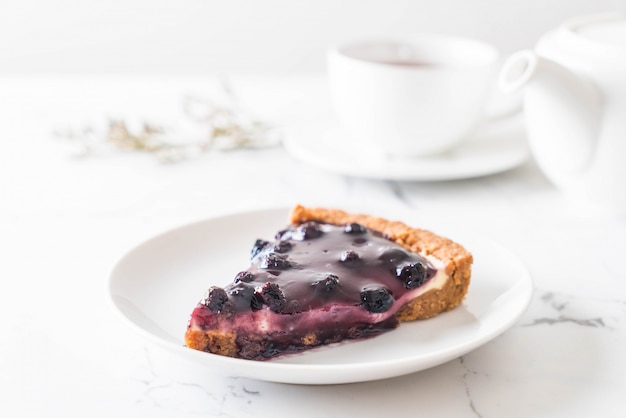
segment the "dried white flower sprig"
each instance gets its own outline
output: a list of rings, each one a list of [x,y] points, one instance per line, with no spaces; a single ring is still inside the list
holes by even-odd
[[[181,140],[181,132],[173,132],[163,127],[144,122],[137,126],[122,120],[109,120],[105,128],[99,130],[94,127],[86,127],[79,130],[55,131],[56,136],[70,140],[79,146],[79,156],[86,156],[100,153],[105,149],[148,153],[154,155],[159,161],[172,163],[188,159],[212,150],[226,151],[249,148],[261,148],[275,146],[280,143],[280,136],[277,129],[253,117],[239,105],[227,84],[223,84],[223,88],[230,97],[231,105],[215,104],[195,97],[185,97],[182,104],[186,122],[192,122],[197,127],[194,139]]]

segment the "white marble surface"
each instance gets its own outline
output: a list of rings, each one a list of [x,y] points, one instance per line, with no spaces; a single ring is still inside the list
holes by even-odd
[[[547,182],[531,161],[511,171],[483,178],[431,183],[368,180],[339,176],[295,161],[282,148],[209,154],[173,165],[159,164],[149,155],[104,153],[87,158],[72,158],[75,148],[52,134],[54,130],[102,122],[108,117],[146,118],[177,127],[183,93],[210,96],[217,91],[215,79],[194,79],[66,77],[62,78],[2,78],[0,88],[0,417],[95,417],[104,416],[161,417],[357,416],[558,417],[619,416],[626,410],[624,374],[626,367],[626,277],[621,261],[626,249],[626,219],[567,199]],[[418,373],[383,381],[335,386],[293,386],[215,375],[144,341],[114,315],[106,297],[107,276],[114,262],[135,244],[163,230],[195,220],[239,210],[291,205],[297,202],[338,207],[363,205],[412,211],[422,219],[475,230],[502,243],[525,262],[537,287],[530,307],[518,323],[501,336],[463,357]],[[232,77],[230,82],[243,102],[265,119],[279,125],[315,123],[329,116],[324,78],[311,77],[272,78]]]

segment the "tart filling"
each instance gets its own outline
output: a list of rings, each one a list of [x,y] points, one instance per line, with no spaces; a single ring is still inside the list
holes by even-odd
[[[278,233],[273,241],[257,240],[251,249],[251,264],[248,270],[238,273],[232,283],[224,287],[211,287],[192,312],[185,338],[188,347],[213,353],[248,359],[261,360],[343,340],[373,336],[397,327],[400,321],[432,316],[457,305],[468,288],[464,282],[461,297],[438,307],[432,313],[414,314],[411,301],[422,299],[433,305],[426,296],[437,292],[444,293],[444,288],[450,285],[449,264],[426,252],[418,252],[399,244],[379,231],[364,226],[365,222],[327,223],[314,219],[308,219]]]

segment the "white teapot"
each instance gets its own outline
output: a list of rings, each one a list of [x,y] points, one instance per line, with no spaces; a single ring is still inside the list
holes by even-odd
[[[524,112],[529,144],[538,166],[557,187],[626,213],[626,18],[612,14],[579,18],[565,23],[541,37],[534,51],[520,51],[509,57],[502,67],[499,83],[501,90],[511,92],[523,87]]]

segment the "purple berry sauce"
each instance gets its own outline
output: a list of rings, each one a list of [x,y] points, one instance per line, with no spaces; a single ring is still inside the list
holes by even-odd
[[[246,271],[238,273],[233,282],[224,288],[212,287],[196,309],[192,322],[204,329],[219,327],[247,328],[251,333],[258,332],[251,323],[261,320],[268,324],[272,338],[254,342],[252,351],[250,341],[241,341],[242,351],[239,357],[255,359],[271,358],[278,354],[300,351],[303,347],[299,340],[307,333],[315,333],[319,344],[326,344],[348,338],[361,338],[395,328],[398,322],[394,315],[385,315],[402,296],[423,285],[436,275],[437,270],[428,260],[417,254],[408,252],[398,245],[359,224],[339,226],[310,222],[278,232],[274,243],[258,239],[251,249],[251,266]]]

